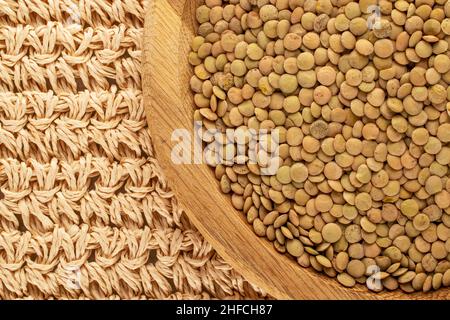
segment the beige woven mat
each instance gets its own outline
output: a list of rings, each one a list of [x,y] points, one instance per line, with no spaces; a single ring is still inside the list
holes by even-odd
[[[260,292],[237,275],[212,249],[186,219],[169,189],[153,156],[151,141],[146,125],[142,100],[140,71],[142,31],[146,0],[0,0],[0,299],[25,298],[91,298],[256,298],[262,296]]]

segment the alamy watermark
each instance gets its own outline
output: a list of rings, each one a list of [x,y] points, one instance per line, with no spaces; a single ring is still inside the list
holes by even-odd
[[[81,289],[81,271],[79,266],[71,265],[67,265],[62,268],[62,272],[61,277],[62,279],[65,283],[65,288],[69,290],[77,290]]]
[[[369,30],[377,29],[381,27],[381,10],[380,6],[376,5],[370,5],[367,10],[367,14],[368,12],[370,14],[368,18],[367,19],[367,25]]]
[[[379,266],[377,265],[369,265],[367,268],[367,272],[368,276],[366,281],[366,285],[370,291],[371,290],[377,292],[382,291],[383,287],[381,280],[381,270]]]
[[[68,18],[63,23],[65,27],[74,26],[81,27],[82,22],[80,10],[79,6],[75,5],[76,4],[71,4],[71,5],[64,9],[64,11],[68,14]]]
[[[259,166],[261,171],[261,175],[275,175],[280,166],[279,155],[279,147],[280,135],[279,130],[253,129],[245,128],[227,129],[223,131],[217,128],[211,129],[206,129],[201,121],[196,121],[194,125],[193,133],[187,129],[177,129],[173,131],[171,139],[174,144],[171,154],[171,159],[174,164],[201,164],[205,163],[214,167],[220,164],[228,165],[239,164],[254,164]]]

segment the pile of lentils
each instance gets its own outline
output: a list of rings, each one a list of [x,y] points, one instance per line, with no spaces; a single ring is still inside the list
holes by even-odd
[[[233,207],[242,211],[258,236],[267,238],[278,252],[290,255],[303,267],[310,267],[338,280],[343,286],[352,287],[375,276],[381,285],[368,288],[375,291],[400,289],[408,293],[416,291],[426,292],[450,286],[450,88],[450,3],[446,0],[204,0],[195,12],[199,27],[188,58],[194,70],[190,85],[194,93],[195,108],[194,119],[202,122],[206,129],[219,128],[224,136],[226,128],[278,130],[279,136],[279,170],[271,176],[261,175],[262,163],[243,164],[221,163],[214,168],[223,193],[230,194]]]

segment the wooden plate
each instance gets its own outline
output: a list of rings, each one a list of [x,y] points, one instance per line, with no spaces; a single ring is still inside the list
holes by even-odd
[[[176,129],[185,128],[193,135],[193,102],[189,87],[189,80],[192,72],[187,60],[189,45],[195,31],[195,11],[198,1],[188,0],[151,0],[145,23],[143,69],[144,101],[157,158],[172,188],[189,218],[207,240],[226,261],[249,281],[260,287],[272,296],[279,299],[450,299],[450,289],[444,289],[428,294],[417,293],[408,295],[399,291],[376,294],[369,292],[363,285],[350,289],[345,288],[334,280],[310,270],[301,268],[296,262],[276,252],[271,243],[256,236],[242,214],[233,208],[229,197],[221,194],[212,170],[206,164],[198,165],[174,165],[171,160],[171,151],[176,142],[171,141],[172,132]]]

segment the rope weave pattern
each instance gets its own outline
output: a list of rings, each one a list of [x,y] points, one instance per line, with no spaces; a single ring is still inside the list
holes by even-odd
[[[266,295],[238,275],[219,257],[187,220],[168,187],[153,154],[142,98],[140,72],[143,19],[148,0],[0,0],[0,298],[68,299],[229,298],[260,298]]]

